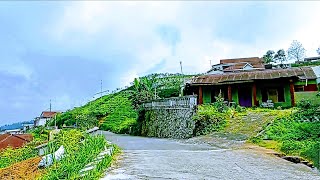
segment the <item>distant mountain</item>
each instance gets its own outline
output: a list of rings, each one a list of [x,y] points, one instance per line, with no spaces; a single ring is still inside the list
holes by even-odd
[[[23,124],[33,124],[33,120],[29,121],[27,121],[14,123],[9,125],[0,126],[0,131],[14,129],[18,129],[23,127]]]

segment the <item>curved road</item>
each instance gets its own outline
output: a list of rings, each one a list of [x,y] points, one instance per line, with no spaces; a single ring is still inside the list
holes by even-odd
[[[277,157],[260,152],[247,149],[234,149],[220,148],[217,146],[211,146],[205,143],[198,143],[187,140],[179,140],[163,139],[131,136],[114,134],[109,132],[100,132],[105,135],[106,139],[116,144],[122,148],[124,152],[119,159],[118,163],[108,171],[106,176],[102,179],[106,180],[117,179],[247,179],[285,179],[293,179],[320,180],[319,173],[304,165],[292,163]]]

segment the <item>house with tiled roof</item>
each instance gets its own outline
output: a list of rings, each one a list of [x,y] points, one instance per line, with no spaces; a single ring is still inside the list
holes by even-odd
[[[52,118],[53,118],[59,113],[61,112],[55,111],[43,111],[39,117],[35,118],[34,125],[35,127],[40,126],[45,126],[46,122]]]
[[[256,70],[263,70],[266,68],[265,67],[263,63],[263,59],[258,57],[252,57],[248,58],[244,58],[228,59],[221,59],[219,64],[216,64],[211,67],[211,69],[206,73],[209,74],[221,74],[231,72],[251,71]]]
[[[216,101],[216,97],[221,94],[225,101],[231,103],[247,107],[261,106],[271,102],[273,106],[290,107],[296,105],[295,96],[300,92],[318,92],[319,77],[319,69],[312,67],[288,68],[284,69],[278,68],[279,69],[265,68],[261,58],[254,58],[244,58],[220,60],[220,65],[214,65],[206,74],[192,78],[185,86],[185,94],[187,95],[198,94],[198,104],[208,103],[212,103]]]

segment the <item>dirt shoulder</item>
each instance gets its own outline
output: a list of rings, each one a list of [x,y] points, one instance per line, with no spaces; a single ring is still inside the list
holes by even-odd
[[[41,158],[42,157],[38,157],[34,158],[31,158],[24,161],[19,162],[12,165],[6,168],[0,169],[0,179],[13,180],[18,180],[35,179],[41,175],[41,170],[38,169],[38,163],[40,162]]]

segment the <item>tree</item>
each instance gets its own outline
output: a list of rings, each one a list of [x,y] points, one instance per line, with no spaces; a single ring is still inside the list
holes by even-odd
[[[283,49],[279,49],[281,50],[278,50],[276,54],[275,53],[274,58],[275,62],[279,62],[281,64],[287,60],[285,51]]]
[[[320,55],[320,46],[317,50],[318,55]]]
[[[302,61],[305,57],[305,50],[301,43],[295,40],[291,43],[291,44],[288,50],[288,57],[289,59],[293,59],[297,61]]]
[[[275,52],[271,50],[268,50],[264,56],[263,57],[264,63],[267,64],[271,64],[269,63],[274,62],[274,56]]]

